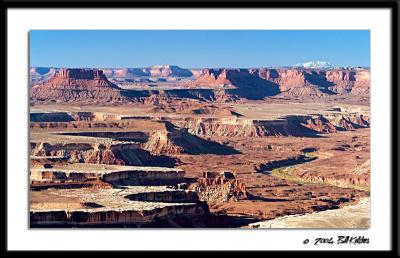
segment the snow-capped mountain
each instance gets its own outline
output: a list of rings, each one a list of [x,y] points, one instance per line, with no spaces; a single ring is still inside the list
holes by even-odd
[[[324,61],[309,61],[311,62],[299,63],[294,65],[295,67],[299,67],[315,69],[324,68],[333,68],[333,66],[330,62]]]

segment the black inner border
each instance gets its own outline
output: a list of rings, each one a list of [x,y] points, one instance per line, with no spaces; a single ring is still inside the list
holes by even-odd
[[[3,223],[3,230],[2,253],[8,255],[17,254],[40,253],[41,257],[59,255],[63,252],[68,250],[68,243],[65,243],[65,251],[7,251],[7,172],[7,148],[8,142],[13,140],[7,138],[7,101],[16,101],[7,99],[7,9],[12,8],[204,8],[266,8],[270,9],[279,8],[294,8],[298,9],[309,8],[341,8],[345,9],[360,8],[364,9],[383,8],[391,10],[391,44],[392,48],[391,69],[392,74],[391,83],[391,117],[392,121],[391,130],[392,143],[391,148],[392,197],[391,208],[392,218],[391,245],[392,251],[267,251],[246,251],[255,255],[269,254],[276,255],[280,253],[291,255],[297,252],[308,257],[324,255],[340,256],[345,255],[351,256],[358,255],[364,255],[368,252],[382,256],[396,257],[400,256],[398,233],[400,229],[398,221],[399,215],[398,199],[400,192],[397,188],[400,184],[398,175],[399,171],[398,162],[400,158],[397,147],[400,142],[398,136],[400,122],[398,118],[399,83],[398,76],[400,72],[398,67],[399,53],[398,49],[399,45],[398,25],[400,22],[398,17],[399,7],[399,2],[395,0],[391,1],[342,1],[309,1],[280,1],[276,0],[268,1],[244,0],[240,1],[218,0],[214,1],[206,0],[201,1],[151,0],[110,0],[62,0],[58,1],[44,0],[3,0],[2,10],[4,25],[2,32],[4,46],[3,59],[3,65],[6,69],[2,71],[4,80],[2,88],[3,122],[4,136],[3,149],[5,155],[1,155],[5,169],[0,174],[3,193],[1,219]],[[116,253],[126,254],[135,252],[139,253],[143,251],[69,251],[68,254],[94,255]],[[186,255],[194,252],[183,251],[179,252],[173,251],[175,255],[180,254]],[[213,251],[219,254],[225,253],[232,255],[232,251]],[[204,247],[201,251],[206,251],[207,238],[203,243]],[[241,256],[244,251],[233,251]],[[151,251],[157,254],[164,251]]]

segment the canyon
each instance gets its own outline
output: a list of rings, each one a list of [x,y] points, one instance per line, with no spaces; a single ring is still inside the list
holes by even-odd
[[[30,227],[106,227],[233,228],[303,227],[307,228],[346,227],[364,228],[369,226],[368,200],[370,183],[370,70],[366,68],[308,68],[300,67],[278,68],[204,68],[187,69],[172,65],[159,65],[145,68],[30,68]],[[364,215],[361,221],[350,214],[354,209]],[[321,219],[321,223],[310,223],[315,218]],[[334,217],[343,216],[343,223]]]

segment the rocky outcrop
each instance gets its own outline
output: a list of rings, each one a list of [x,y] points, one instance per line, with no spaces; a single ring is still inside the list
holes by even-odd
[[[197,77],[195,81],[187,84],[190,88],[198,88],[224,89],[225,95],[233,95],[240,98],[253,99],[257,97],[253,94],[258,94],[258,99],[279,94],[280,93],[287,97],[306,97],[319,98],[339,94],[360,94],[368,95],[370,84],[370,70],[326,69],[305,69],[299,68],[277,69],[262,69],[204,69],[201,75]]]
[[[210,214],[208,207],[205,203],[199,201],[195,192],[176,190],[162,186],[126,186],[116,189],[95,189],[91,188],[71,189],[50,189],[46,191],[38,191],[31,193],[30,222],[30,227],[143,227],[204,227],[208,226]],[[39,203],[34,200],[40,199]]]
[[[201,138],[191,134],[185,129],[181,129],[174,126],[167,121],[167,129],[164,131],[159,131],[152,134],[147,142],[143,144],[143,148],[153,154],[158,155],[162,154],[173,155],[177,155],[185,153],[194,155],[201,154],[214,154],[219,155],[238,154],[239,152],[232,148],[218,143],[213,141],[207,140]]]
[[[173,155],[180,154],[185,152],[185,149],[181,146],[177,145],[175,142],[175,137],[169,132],[165,131],[163,132],[155,132],[143,146],[144,148],[154,154],[168,154]]]
[[[193,87],[197,87],[222,88],[234,87],[233,83],[231,82],[229,77],[228,76],[228,70],[226,69],[215,70],[213,69],[203,69],[201,75],[189,86]]]
[[[363,94],[369,94],[370,92],[371,75],[369,70],[358,70],[354,71],[348,70],[335,70],[333,71],[327,71],[325,74],[327,81],[332,82],[334,85],[331,87],[332,91],[336,92],[340,94],[344,93]]]
[[[200,200],[208,203],[211,205],[225,203],[225,202],[242,200],[247,198],[246,186],[237,179],[234,173],[225,171],[220,173],[212,172],[204,172],[202,178],[198,178],[197,182],[190,185],[189,190],[195,191],[198,195]]]
[[[98,164],[121,165],[158,166],[156,165],[163,164],[170,167],[175,165],[176,159],[161,155],[156,156],[149,153],[148,151],[141,149],[139,145],[134,143],[106,144],[70,143],[62,144],[64,143],[53,144],[42,142],[35,143],[31,141],[31,156],[52,157],[64,157],[68,162],[75,163],[91,163]]]
[[[318,97],[322,97],[327,95],[352,93],[357,94],[363,94],[368,95],[370,91],[370,71],[368,70],[331,69],[301,69],[294,68],[290,69],[260,69],[259,72],[260,77],[278,84],[280,87],[280,91],[284,93],[287,96],[301,96],[305,97],[309,96]]]
[[[32,87],[30,93],[31,100],[38,101],[53,101],[57,102],[81,101],[101,101],[105,102],[110,101],[119,101],[127,99],[123,96],[119,87],[109,81],[101,70],[87,69],[60,69],[50,80],[41,84],[38,84]]]
[[[306,117],[304,122],[300,124],[304,125],[303,126],[319,133],[333,133],[337,132],[336,126],[329,121],[328,119],[323,116],[308,116],[310,117]]]
[[[369,99],[370,85],[370,69],[320,69],[286,68],[274,69],[270,68],[250,69],[197,69],[192,71],[171,65],[165,65],[146,68],[108,68],[104,71],[92,69],[59,69],[48,81],[32,82],[39,76],[36,70],[32,69],[31,81],[33,85],[31,92],[31,101],[53,101],[57,102],[84,101],[116,102],[121,101],[143,101],[154,104],[179,98],[188,98],[209,101],[229,102],[241,99],[260,100],[277,95],[289,98],[323,98],[333,95],[350,96],[354,98]],[[118,83],[122,80],[128,83],[140,82],[144,79],[151,83],[176,82],[177,89],[160,90],[122,91],[107,79],[106,75]],[[160,78],[154,81],[149,77]]]
[[[275,95],[279,93],[278,85],[267,80],[264,80],[258,75],[257,70],[251,69],[204,69],[201,75],[191,82],[186,85],[191,88],[205,88],[217,90],[217,100],[232,100],[238,98],[242,98],[255,100],[259,100],[269,96]]]
[[[316,137],[320,134],[327,133],[334,133],[338,131],[345,131],[369,127],[369,116],[361,114],[334,114],[332,115],[322,115],[290,116],[283,117],[275,120],[256,120],[236,118],[227,119],[207,118],[193,118],[176,121],[171,120],[171,122],[180,127],[187,128],[189,133],[195,135],[203,137],[221,136],[230,137],[257,137],[280,136]]]
[[[142,128],[143,131],[149,131],[144,129],[150,128],[156,130],[165,130],[164,124],[144,119],[139,119],[137,120],[131,119],[113,120],[119,116],[108,115],[104,115],[94,116],[92,121],[89,117],[89,119],[76,120],[69,122],[62,122],[57,120],[70,119],[74,119],[75,116],[71,114],[66,115],[64,113],[61,117],[47,116],[42,116],[36,117],[39,121],[30,123],[30,128],[36,130],[41,130],[48,131],[46,130],[61,131],[69,131],[69,129],[87,129],[92,130],[96,128],[108,129],[113,128]],[[47,121],[41,123],[40,119],[47,120]],[[53,119],[57,121],[54,122],[49,122],[54,120]]]
[[[260,77],[269,81],[272,81],[280,85],[280,91],[285,91],[291,88],[296,87],[300,87],[305,86],[306,82],[306,79],[304,75],[304,71],[299,69],[260,69],[259,71],[259,75]]]
[[[350,69],[328,68],[324,69],[282,68],[276,69],[270,68],[248,69],[198,69],[190,70],[171,65],[163,65],[146,68],[108,68],[104,71],[92,69],[60,69],[49,81],[38,83],[32,87],[31,96],[32,101],[71,101],[94,100],[103,102],[108,101],[139,101],[143,99],[150,102],[159,101],[156,96],[163,96],[159,99],[165,101],[178,98],[187,98],[211,101],[219,101],[226,102],[240,99],[259,100],[278,95],[288,98],[303,99],[311,98],[312,99],[333,96],[351,96],[352,98],[369,99],[370,87],[370,69]],[[151,90],[145,89],[138,91],[122,91],[107,79],[105,75],[117,82],[140,83],[144,80],[148,83],[167,83],[175,82],[176,89],[160,90]],[[37,71],[32,70],[31,83],[39,76]]]
[[[208,214],[202,209],[196,203],[182,205],[166,205],[162,207],[158,207],[151,210],[132,210],[128,209],[120,210],[102,210],[98,211],[94,210],[66,210],[34,211],[30,211],[30,227],[36,227],[101,227],[147,227],[158,228],[162,227],[166,228],[170,227],[174,228],[183,226],[188,227],[206,227],[195,223],[202,220],[201,216],[205,216]]]
[[[84,184],[90,181],[97,180],[112,184],[125,185],[137,185],[141,186],[154,185],[175,185],[183,181],[184,171],[177,169],[158,167],[122,166],[117,167],[89,167],[90,170],[86,171],[77,169],[49,168],[35,168],[30,170],[30,180],[34,182],[70,183],[80,183]],[[80,166],[84,168],[86,166]]]
[[[57,89],[86,89],[107,88],[120,89],[115,85],[108,81],[102,70],[88,69],[60,69],[49,82],[45,84],[47,87]]]

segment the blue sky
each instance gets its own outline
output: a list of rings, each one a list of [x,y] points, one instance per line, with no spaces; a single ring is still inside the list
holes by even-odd
[[[185,68],[208,67],[236,67],[241,68],[271,66],[283,66],[310,61],[328,61],[337,66],[370,66],[370,32],[366,30],[316,30],[310,31],[268,30],[143,30],[34,30],[30,32],[30,66],[76,67],[90,67],[94,68],[109,67],[145,67],[158,64],[174,64]]]

